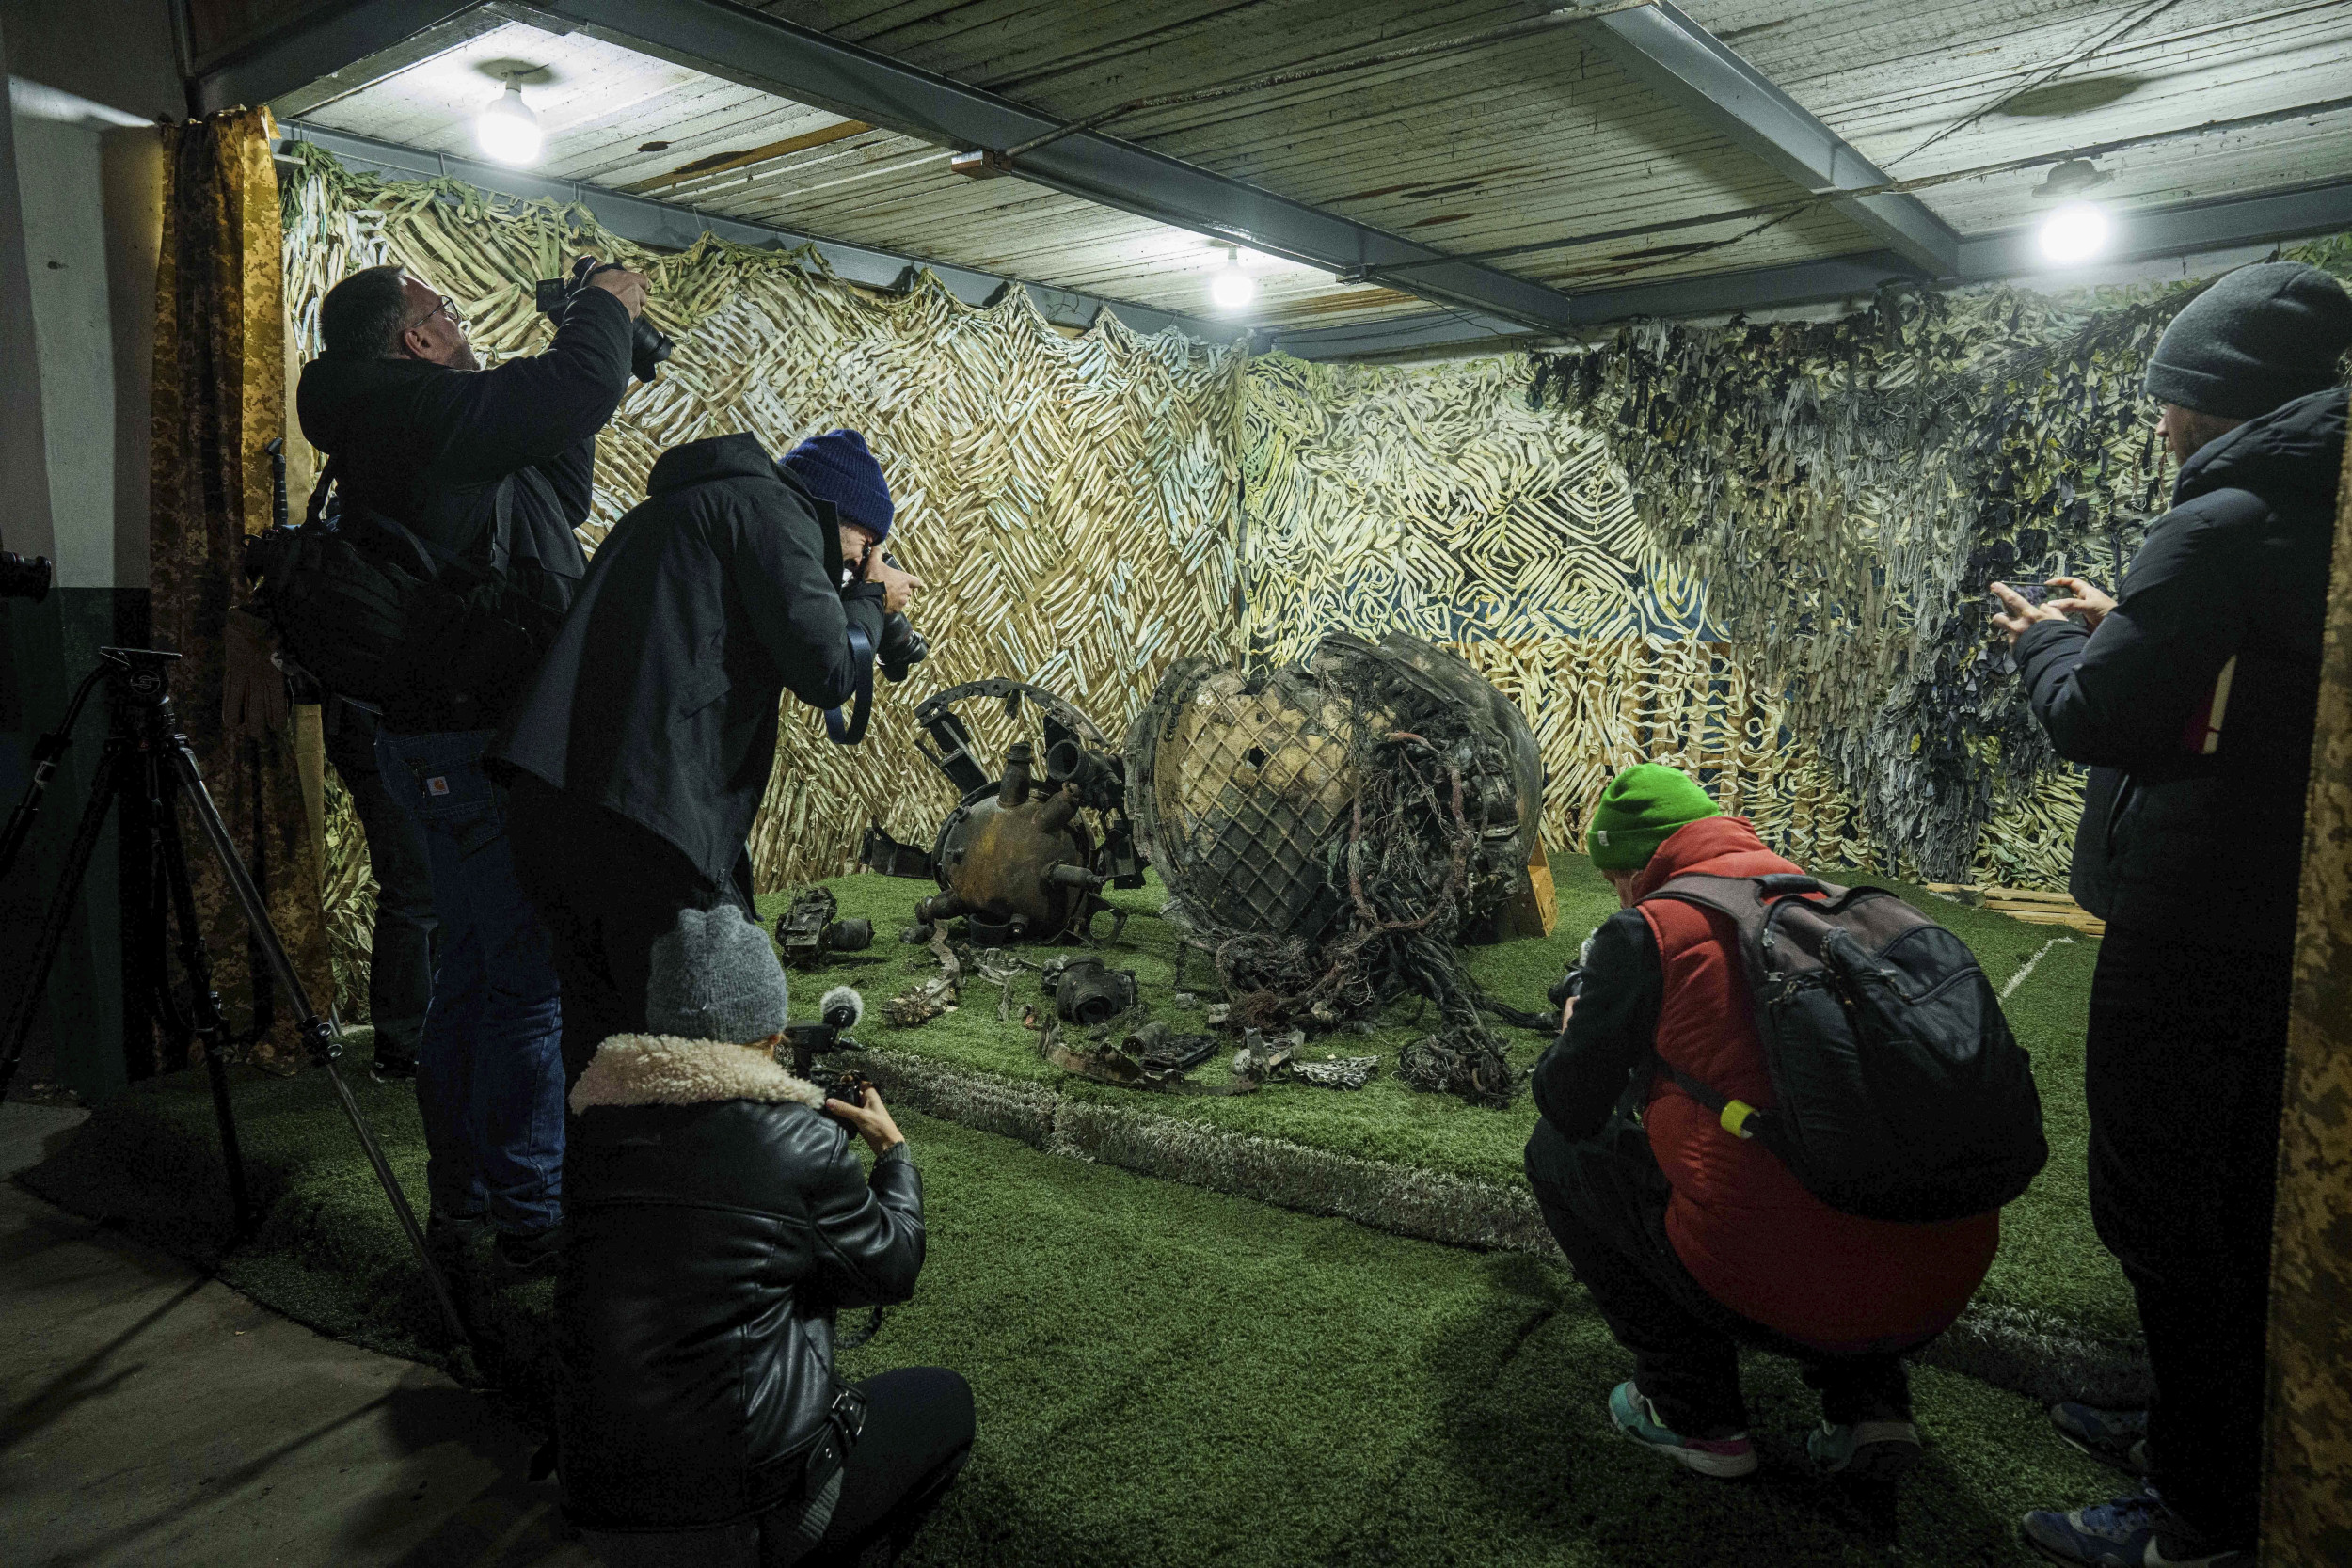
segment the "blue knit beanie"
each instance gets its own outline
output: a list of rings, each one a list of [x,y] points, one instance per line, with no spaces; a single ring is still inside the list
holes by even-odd
[[[886,480],[860,433],[842,428],[805,439],[780,461],[779,467],[790,472],[813,495],[834,505],[841,521],[865,528],[880,541],[888,537],[895,511]]]

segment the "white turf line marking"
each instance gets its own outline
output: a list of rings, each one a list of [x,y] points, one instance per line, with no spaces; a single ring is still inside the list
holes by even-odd
[[[2000,992],[2000,999],[2005,1002],[2025,981],[2046,955],[2058,944],[2074,945],[2074,938],[2058,937],[2049,940],[2018,969]]]

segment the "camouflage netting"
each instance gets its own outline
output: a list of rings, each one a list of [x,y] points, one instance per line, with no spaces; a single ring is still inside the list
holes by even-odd
[[[2080,789],[2034,722],[1989,616],[1988,582],[2071,572],[2112,587],[2168,499],[2170,474],[2140,382],[2148,354],[2201,282],[2053,297],[2003,287],[1959,294],[1891,287],[1867,310],[1832,322],[1704,328],[1642,323],[1602,349],[1537,358],[1531,403],[1576,412],[1607,440],[1636,497],[1643,546],[1708,584],[1706,614],[1786,701],[1780,723],[1818,750],[1892,863],[1932,878],[2059,885]],[[2289,253],[2351,274],[2352,245],[2340,237]]]
[[[1316,366],[1129,332],[1113,319],[1073,338],[1045,322],[1022,291],[974,309],[922,275],[898,294],[834,280],[814,256],[705,242],[660,255],[597,230],[583,209],[492,200],[452,182],[385,184],[297,146],[303,168],[284,181],[287,291],[296,354],[313,347],[317,298],[353,266],[397,259],[454,297],[491,358],[545,341],[529,286],[581,248],[623,258],[654,277],[653,314],[679,343],[658,386],[633,393],[601,447],[593,538],[628,507],[662,448],[722,430],[751,429],[776,450],[834,423],[866,430],[901,499],[902,558],[932,578],[920,615],[935,657],[877,707],[874,736],[854,753],[824,747],[811,714],[795,707],[753,844],[764,887],[840,870],[870,819],[924,841],[953,801],[912,741],[913,703],[959,680],[1009,674],[1060,689],[1108,730],[1125,723],[1175,657],[1296,663],[1329,632],[1405,632],[1451,646],[1524,710],[1549,773],[1542,838],[1571,847],[1606,777],[1642,759],[1683,766],[1791,858],[2011,885],[2061,887],[2080,784],[2042,742],[1986,628],[1983,581],[2063,565],[2110,585],[2169,483],[2137,381],[2147,351],[2192,286],[2055,297],[1999,288],[1952,296],[1905,289],[1835,323],[1702,328],[1637,325],[1602,346],[1535,361],[1495,359],[1408,368]],[[369,883],[346,802],[330,802],[328,915],[347,1008],[364,987]],[[2342,237],[2289,252],[2345,275],[2352,248]],[[1013,736],[1004,720],[973,716],[992,755]],[[294,443],[296,508],[314,455]]]
[[[597,229],[584,208],[494,199],[454,182],[389,183],[349,171],[319,149],[300,144],[283,186],[287,294],[296,355],[315,353],[317,302],[332,283],[359,266],[396,260],[453,298],[485,360],[539,349],[550,330],[533,309],[532,284],[590,249],[649,273],[652,315],[678,342],[656,385],[632,390],[600,442],[590,544],[642,496],[645,474],[661,450],[700,436],[748,429],[778,454],[810,433],[846,424],[863,430],[890,476],[898,505],[895,553],[930,581],[917,613],[933,653],[904,685],[879,693],[870,736],[856,750],[828,746],[813,711],[788,702],[776,771],[752,840],[755,876],[764,889],[846,870],[866,826],[879,818],[901,838],[928,843],[955,793],[917,749],[912,713],[922,697],[966,680],[1007,674],[1054,687],[1109,725],[1125,721],[1177,655],[1233,651],[1235,472],[1229,429],[1241,355],[1169,333],[1139,336],[1110,316],[1074,337],[1052,325],[1020,289],[984,309],[965,306],[926,273],[891,294],[833,279],[813,251],[769,251],[707,239],[681,254],[654,253]],[[344,807],[330,819],[331,918],[346,1008],[364,994],[369,881],[350,866],[363,847]],[[1014,737],[1010,720],[993,708],[969,715],[992,756]],[[297,515],[314,456],[297,441],[292,453]]]

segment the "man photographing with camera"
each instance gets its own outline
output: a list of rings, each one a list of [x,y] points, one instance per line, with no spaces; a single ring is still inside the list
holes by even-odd
[[[332,485],[338,528],[427,584],[369,629],[385,651],[373,744],[385,795],[421,831],[439,939],[429,1004],[417,1048],[419,1102],[427,1137],[432,1241],[453,1257],[485,1220],[497,1231],[493,1268],[511,1278],[551,1266],[561,1217],[562,1112],[559,989],[548,935],[517,882],[505,843],[503,793],[482,769],[482,757],[569,605],[586,566],[573,531],[590,513],[596,436],[615,412],[631,373],[632,333],[647,290],[644,276],[615,266],[595,272],[566,297],[548,349],[483,371],[452,301],[395,266],[377,266],[344,278],[320,304],[321,356],[304,367],[296,400],[304,435],[329,458],[320,489]]]
[[[771,779],[784,693],[828,710],[850,702],[866,681],[888,618],[900,615],[921,582],[882,557],[895,510],[881,468],[854,431],[815,436],[779,464],[747,433],[695,440],[664,452],[650,471],[646,498],[603,541],[559,636],[494,757],[513,782],[508,829],[521,879],[553,932],[563,988],[564,1069],[575,1079],[605,1038],[642,1031],[650,952],[685,911],[752,907],[747,837]]]

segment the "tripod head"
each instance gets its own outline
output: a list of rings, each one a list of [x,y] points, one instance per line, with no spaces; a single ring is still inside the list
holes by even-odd
[[[169,700],[169,666],[183,657],[180,653],[166,650],[104,647],[98,650],[103,662],[99,670],[113,679],[117,687],[136,702],[154,706]]]

